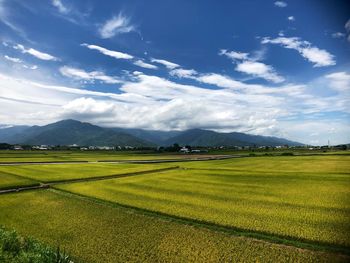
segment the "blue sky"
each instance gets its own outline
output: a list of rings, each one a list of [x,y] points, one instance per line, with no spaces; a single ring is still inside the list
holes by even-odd
[[[310,144],[321,145],[330,140],[331,144],[348,143],[350,139],[350,7],[349,1],[261,1],[257,0],[233,1],[143,1],[129,0],[125,1],[11,0],[0,0],[0,124],[17,125],[41,125],[68,118],[84,121],[107,127],[130,127],[163,130],[181,130],[193,128],[201,128],[225,132],[236,131],[254,134],[278,136]]]

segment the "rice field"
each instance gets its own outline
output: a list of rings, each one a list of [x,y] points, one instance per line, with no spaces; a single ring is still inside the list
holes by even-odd
[[[8,189],[11,188],[21,186],[38,185],[39,183],[29,179],[21,177],[11,174],[5,173],[7,172],[0,171],[0,190]]]
[[[108,151],[82,151],[78,150],[76,151],[0,151],[0,163],[32,162],[69,162],[76,161],[74,162],[89,161],[108,161],[143,160],[173,159],[179,159],[186,158],[189,156],[177,154],[163,154],[151,152],[144,152],[132,151],[128,152]]]
[[[124,205],[131,206],[162,213],[239,229],[289,238],[333,245],[350,247],[350,157],[270,157],[233,159],[220,161],[184,163],[181,166],[186,168],[166,172],[95,182],[88,182],[60,185],[60,189]],[[315,168],[311,168],[311,162]]]
[[[15,194],[0,195],[0,223],[10,228],[15,228],[21,235],[32,236],[54,247],[59,245],[70,253],[77,262],[233,262],[347,262],[348,257],[330,253],[313,251],[275,244],[248,238],[238,237],[198,227],[178,223],[144,215],[128,209],[109,206],[108,204],[94,202],[52,190],[42,190]]]
[[[52,182],[85,178],[108,176],[129,173],[154,170],[174,166],[170,164],[145,164],[141,165],[135,164],[126,164],[90,163],[84,164],[78,163],[80,164],[56,164],[58,165],[43,164],[19,165],[13,166],[0,166],[0,173],[9,173],[30,179],[42,182]]]
[[[271,156],[238,158],[210,161],[142,164],[122,163],[93,163],[90,158],[96,158],[95,153],[89,153],[84,160],[90,163],[0,165],[0,190],[9,188],[43,183],[52,184],[50,189],[40,189],[8,194],[0,194],[0,227],[17,230],[21,236],[33,237],[53,248],[59,246],[66,249],[76,262],[272,262],[349,262],[350,246],[350,155],[288,156]],[[60,157],[73,160],[71,155],[87,154],[72,152],[66,154],[60,151]],[[126,153],[124,158],[136,158],[134,154]],[[130,175],[111,179],[104,176]],[[175,168],[167,171],[157,170],[169,167]],[[150,171],[146,174],[134,174],[141,171]],[[157,159],[166,159],[162,154]],[[71,182],[78,179],[83,181]]]

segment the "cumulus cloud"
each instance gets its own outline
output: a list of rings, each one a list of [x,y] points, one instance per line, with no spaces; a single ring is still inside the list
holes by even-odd
[[[197,81],[208,84],[214,85],[219,87],[242,90],[245,86],[244,84],[231,78],[230,77],[219,74],[214,73],[210,73],[208,74],[203,74],[196,78]]]
[[[235,70],[244,73],[252,75],[258,77],[266,79],[266,80],[271,81],[277,83],[283,82],[285,79],[277,74],[274,69],[270,66],[260,62],[248,61],[243,61],[243,62],[236,65]]]
[[[227,57],[233,61],[236,65],[235,70],[239,72],[251,75],[255,77],[262,78],[266,80],[271,81],[275,83],[279,83],[284,81],[285,79],[276,72],[272,66],[257,61],[264,57],[265,50],[256,52],[251,56],[247,53],[240,52],[234,51],[229,51],[225,49],[221,49],[218,55],[223,55]]]
[[[19,50],[23,53],[25,54],[29,54],[39,59],[44,60],[56,61],[60,60],[58,58],[46,53],[44,53],[32,48],[26,48],[22,45],[20,44],[16,44],[18,45],[13,46],[13,48]]]
[[[125,16],[121,13],[120,12],[118,16],[114,16],[110,19],[105,22],[98,30],[101,37],[105,39],[114,37],[114,36],[119,34],[128,33],[135,30],[135,26],[131,24],[130,19],[130,18]]]
[[[274,5],[281,8],[287,7],[287,3],[283,1],[276,1],[275,0]]]
[[[106,75],[103,72],[97,71],[88,72],[81,69],[66,66],[62,66],[59,70],[62,75],[78,80],[83,80],[91,82],[98,80],[105,83],[110,84],[114,84],[123,82],[120,79]]]
[[[196,71],[192,69],[188,69],[178,68],[179,69],[174,69],[169,72],[170,75],[173,76],[181,78],[191,78],[198,73]]]
[[[62,2],[62,0],[52,0],[51,2],[53,6],[57,8],[59,12],[63,14],[67,14],[69,11],[69,10]]]
[[[149,69],[157,69],[158,67],[152,64],[147,63],[140,59],[137,60],[132,63],[137,66]]]
[[[92,50],[96,50],[105,55],[108,56],[118,59],[133,59],[133,56],[126,53],[124,53],[117,51],[110,50],[100,46],[83,43],[83,44],[80,45],[88,48]]]
[[[273,135],[284,134],[291,129],[289,125],[280,126],[287,123],[286,118],[304,114],[342,110],[346,110],[346,104],[338,95],[327,98],[316,97],[306,94],[308,88],[300,85],[287,85],[273,88],[261,85],[245,84],[223,75],[212,73],[194,75],[196,81],[203,83],[217,85],[217,89],[209,89],[191,85],[180,84],[166,79],[138,72],[131,81],[123,82],[118,93],[110,93],[43,84],[23,79],[17,79],[0,73],[0,102],[5,107],[0,107],[0,123],[13,123],[13,119],[19,124],[45,124],[59,119],[70,118],[87,121],[104,126],[168,130],[177,129],[201,128],[222,131],[234,131],[249,132],[254,134]],[[101,74],[88,72],[81,70],[65,68],[64,72],[71,77],[84,80],[99,80]],[[329,82],[335,80],[346,86],[349,76],[348,72],[326,76]],[[292,133],[288,137],[297,140],[304,138]],[[337,136],[342,136],[346,133],[337,133]]]
[[[309,61],[314,64],[314,67],[321,67],[335,65],[336,63],[333,55],[326,50],[315,47],[308,41],[304,41],[297,37],[280,37],[273,39],[268,37],[264,37],[261,42],[263,44],[276,44],[280,45],[285,48],[289,49],[293,49],[299,52],[300,55]]]
[[[221,49],[219,53],[219,55],[224,55],[233,60],[241,60],[248,59],[249,53],[245,53],[233,51],[228,51],[225,49]]]
[[[164,65],[167,69],[171,69],[170,70],[181,66],[177,64],[166,60],[160,59],[151,58],[151,62],[160,64]]]
[[[290,21],[295,21],[295,17],[293,16],[289,16],[286,18]]]

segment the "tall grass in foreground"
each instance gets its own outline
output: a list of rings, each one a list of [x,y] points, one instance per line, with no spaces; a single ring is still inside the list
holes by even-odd
[[[13,231],[6,230],[0,226],[0,262],[17,263],[55,263],[74,263],[64,251],[62,252],[59,247],[55,250],[49,247],[44,245],[33,239],[29,238],[24,238],[18,235],[16,231],[12,230]]]

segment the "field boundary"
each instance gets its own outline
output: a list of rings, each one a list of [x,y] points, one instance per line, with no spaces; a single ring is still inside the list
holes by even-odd
[[[0,194],[4,194],[32,190],[49,188],[54,185],[63,184],[94,181],[105,180],[120,178],[148,174],[157,173],[172,170],[179,169],[179,166],[174,166],[170,167],[163,168],[150,170],[139,171],[128,173],[117,174],[102,176],[98,176],[86,178],[81,178],[62,180],[52,181],[48,182],[42,181],[34,183],[29,185],[23,185],[11,186],[7,188],[0,189]],[[22,178],[29,179],[31,178],[19,176]]]
[[[132,172],[127,173],[117,174],[102,176],[97,176],[85,178],[80,178],[63,180],[51,181],[47,182],[47,184],[52,185],[62,184],[71,183],[85,182],[92,181],[107,180],[111,179],[118,178],[133,176],[146,174],[157,173],[165,171],[173,170],[178,169],[181,167],[179,166],[173,166],[171,167],[161,168],[159,169],[147,170]]]
[[[190,158],[186,158],[180,159],[182,158],[168,159],[160,159],[138,160],[106,160],[86,161],[82,160],[72,161],[51,161],[17,162],[0,162],[0,166],[5,166],[26,165],[35,165],[42,164],[46,165],[67,164],[86,164],[94,163],[92,164],[101,163],[133,163],[137,164],[154,163],[180,162],[202,161],[215,160],[221,160],[235,158],[249,157],[242,155],[213,155],[209,156]]]
[[[110,201],[73,192],[53,187],[50,191],[93,202],[103,205],[119,208],[127,209],[132,213],[137,213],[148,216],[154,217],[168,221],[175,222],[196,227],[204,228],[215,231],[237,236],[253,238],[257,240],[263,240],[271,243],[287,245],[303,249],[336,253],[348,256],[350,255],[350,248],[345,246],[299,238],[268,233],[260,231],[249,230],[235,227],[222,225],[202,220],[188,218],[169,214],[157,211],[150,210],[133,206]]]

